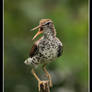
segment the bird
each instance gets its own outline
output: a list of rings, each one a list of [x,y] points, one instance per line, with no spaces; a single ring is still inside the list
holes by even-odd
[[[46,75],[49,80],[49,84],[51,88],[52,86],[52,82],[51,77],[46,68],[47,64],[54,61],[55,60],[62,55],[63,51],[63,45],[61,41],[56,37],[56,31],[53,21],[50,19],[41,19],[38,26],[32,29],[33,32],[34,30],[38,29],[38,31],[35,36],[34,36],[32,40],[34,40],[38,35],[43,34],[43,35],[39,40],[35,41],[35,42],[32,47],[30,51],[29,56],[24,62],[26,65],[31,65],[32,67],[32,73],[34,76],[38,81],[38,88],[40,92],[40,87],[41,81],[39,77],[37,75],[35,71],[36,68],[40,65],[42,65],[42,68]]]

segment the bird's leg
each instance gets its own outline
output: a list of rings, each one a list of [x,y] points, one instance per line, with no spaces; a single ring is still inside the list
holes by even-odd
[[[40,80],[34,70],[35,69],[32,69],[32,73],[37,80],[38,82],[38,88],[39,92],[40,92],[40,86],[41,84],[45,85],[45,82]],[[45,86],[44,85],[44,87],[45,87]]]
[[[32,73],[37,80],[37,81],[41,81],[38,77],[34,70],[35,69],[32,69]]]
[[[49,82],[50,87],[52,87],[52,82],[51,77],[46,68],[46,65],[43,65],[43,70],[46,74],[47,78],[48,76]]]

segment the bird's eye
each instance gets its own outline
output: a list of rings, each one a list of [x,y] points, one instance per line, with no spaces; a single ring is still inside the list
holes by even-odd
[[[44,24],[43,25],[43,26],[48,25],[51,23],[49,22]]]
[[[51,23],[49,22],[47,23],[45,24],[48,25]]]

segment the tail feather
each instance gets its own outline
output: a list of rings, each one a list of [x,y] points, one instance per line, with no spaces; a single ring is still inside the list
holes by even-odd
[[[30,65],[31,67],[31,65],[35,67],[37,67],[39,63],[37,58],[35,57],[30,58],[32,57],[30,57],[28,58],[23,62],[27,65]]]
[[[32,63],[32,58],[28,58],[23,62],[27,65],[31,65]]]

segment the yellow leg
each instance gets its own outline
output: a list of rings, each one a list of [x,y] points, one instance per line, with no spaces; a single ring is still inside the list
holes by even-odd
[[[46,74],[47,78],[48,76],[49,82],[50,87],[52,87],[52,82],[51,77],[46,68],[46,65],[43,65],[43,70]]]
[[[34,70],[35,69],[32,69],[32,73],[37,80],[37,81],[41,81],[38,77]]]
[[[38,88],[39,92],[40,92],[40,85],[44,82],[40,80],[36,74],[34,70],[35,69],[32,69],[32,73],[37,80],[38,82]]]

